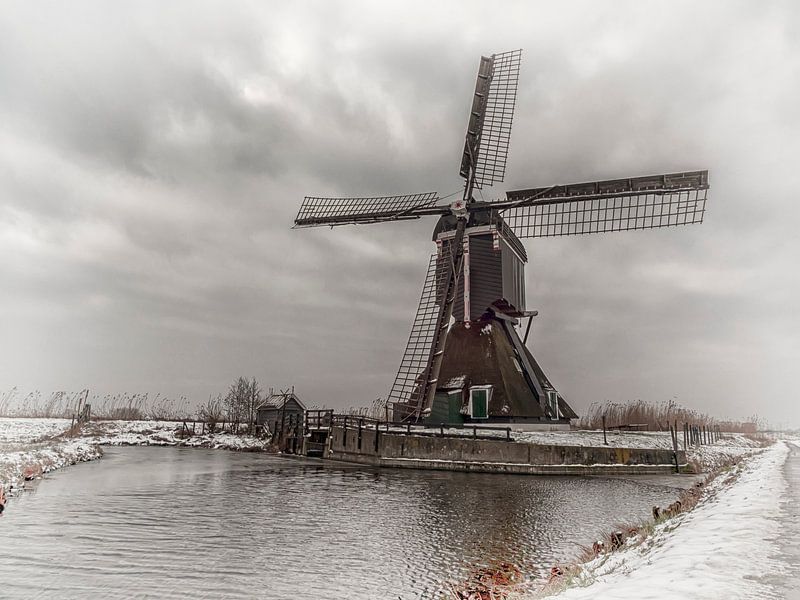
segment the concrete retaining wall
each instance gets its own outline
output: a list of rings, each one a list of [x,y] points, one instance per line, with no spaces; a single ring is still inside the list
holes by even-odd
[[[550,445],[544,445],[496,440],[429,436],[390,432],[333,426],[325,458],[378,466],[447,470],[539,474],[644,474],[667,473],[676,471],[672,450]],[[684,471],[687,467],[685,453],[678,450],[678,461]]]

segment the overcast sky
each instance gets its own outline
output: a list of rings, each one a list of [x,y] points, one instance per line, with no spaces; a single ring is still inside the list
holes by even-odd
[[[2,2],[0,28],[0,389],[162,393],[203,401],[241,375],[256,376],[267,388],[293,385],[309,405],[360,406],[388,393],[404,348],[430,254],[433,220],[330,229],[289,229],[303,195],[373,195],[459,190],[458,166],[479,55],[524,48],[507,181],[484,194],[495,198],[508,189],[685,170],[710,169],[711,192],[705,224],[690,227],[526,241],[528,307],[539,310],[530,346],[558,389],[579,413],[594,401],[671,400],[726,418],[758,414],[775,424],[800,425],[796,379],[800,364],[800,317],[797,310],[800,202],[800,11],[792,1],[778,2],[198,2]]]

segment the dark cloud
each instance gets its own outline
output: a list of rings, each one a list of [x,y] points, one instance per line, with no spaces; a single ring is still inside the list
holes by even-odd
[[[562,6],[512,1],[490,14],[481,3],[233,3],[138,3],[128,6],[86,2],[77,5],[13,3],[0,15],[0,251],[6,259],[0,263],[0,387],[152,391],[203,399],[240,374],[254,374],[273,387],[295,384],[313,404],[359,405],[387,392],[403,349],[429,255],[432,220],[353,228],[292,231],[289,227],[302,195],[360,195],[459,190],[458,165],[478,55],[522,46],[525,50],[507,184],[483,193],[498,197],[505,189],[697,168],[711,168],[712,200],[702,227],[529,242],[528,299],[541,312],[534,329],[534,351],[564,394],[580,409],[597,400],[671,399],[722,415],[743,416],[758,412],[776,423],[792,420],[790,373],[800,357],[800,320],[796,314],[798,241],[793,229],[797,216],[800,62],[797,9],[789,2],[574,3]]]

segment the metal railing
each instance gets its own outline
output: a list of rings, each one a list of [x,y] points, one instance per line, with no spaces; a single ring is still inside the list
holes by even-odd
[[[374,429],[387,433],[454,438],[490,439],[512,441],[511,427],[500,427],[469,424],[455,424],[405,423],[381,420],[365,416],[338,414],[328,411],[329,427],[339,426],[345,429]],[[307,411],[306,423],[315,422],[316,415],[309,417],[308,412],[322,412],[320,411]]]

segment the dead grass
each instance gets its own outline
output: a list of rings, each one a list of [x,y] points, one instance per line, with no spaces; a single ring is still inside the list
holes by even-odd
[[[50,418],[70,418],[77,413],[82,400],[91,405],[91,417],[97,419],[120,420],[172,420],[177,421],[191,418],[188,399],[184,397],[174,398],[157,394],[153,396],[146,393],[127,393],[99,395],[88,393],[86,389],[75,392],[58,391],[46,394],[38,390],[23,394],[16,387],[0,393],[0,417]]]
[[[671,423],[684,423],[711,428],[719,427],[720,431],[756,434],[760,425],[760,420],[755,416],[746,421],[718,420],[704,413],[681,406],[674,400],[655,402],[638,400],[624,403],[609,402],[592,404],[584,415],[577,421],[577,429],[602,429],[604,416],[608,428],[630,425],[646,425],[650,431],[667,431]]]

